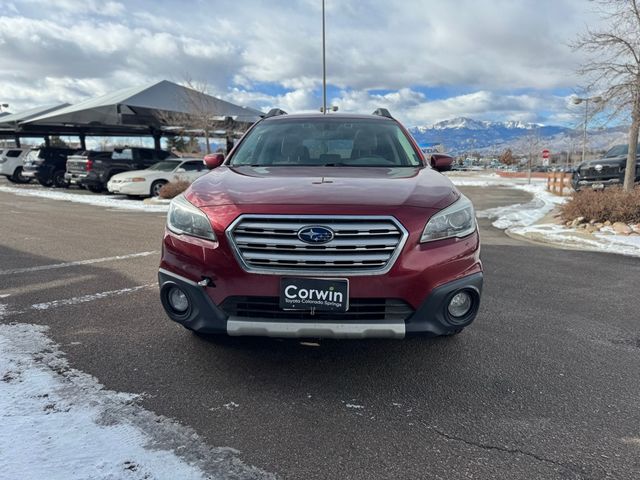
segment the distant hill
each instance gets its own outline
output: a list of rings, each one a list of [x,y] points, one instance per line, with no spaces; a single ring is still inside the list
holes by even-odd
[[[569,149],[578,150],[582,148],[582,131],[565,127],[510,121],[497,122],[476,120],[464,117],[460,117],[438,122],[429,126],[417,126],[409,129],[416,140],[419,144],[442,143],[447,151],[454,154],[469,153],[475,151],[486,153],[495,153],[511,147],[516,153],[527,153],[530,144],[538,138],[539,149],[547,148],[555,152],[565,151]],[[627,130],[624,126],[588,131],[589,146],[594,149],[603,150],[616,143],[624,143]]]

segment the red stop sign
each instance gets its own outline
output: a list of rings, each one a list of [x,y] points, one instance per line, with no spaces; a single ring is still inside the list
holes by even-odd
[[[548,159],[550,155],[550,151],[548,149],[544,149],[542,152],[542,156],[544,159]]]

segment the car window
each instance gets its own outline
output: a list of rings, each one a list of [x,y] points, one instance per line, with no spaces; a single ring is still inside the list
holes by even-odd
[[[39,150],[31,150],[27,156],[28,160],[34,161],[38,159],[39,159],[41,151],[41,150],[37,149]]]
[[[115,160],[133,160],[133,156],[132,149],[128,148],[126,149],[117,149],[113,151],[111,159]]]
[[[139,150],[138,152],[139,154],[139,158],[144,161],[151,160],[154,158],[155,158],[153,154],[155,152],[148,150]]]
[[[190,161],[188,162],[184,162],[180,167],[185,169],[187,171],[200,171],[202,170],[204,166],[202,161]]]
[[[171,161],[168,160],[164,161],[158,162],[149,167],[148,170],[161,171],[171,172],[172,171],[179,165],[179,161]]]
[[[339,166],[386,167],[412,167],[423,166],[419,155],[406,135],[396,122],[387,121],[347,118],[324,118],[280,120],[260,123],[253,128],[237,149],[230,162],[232,166],[250,165],[255,166]]]
[[[608,150],[605,155],[605,158],[616,157],[626,155],[628,154],[628,145],[617,145]]]
[[[5,154],[6,157],[11,158],[15,158],[20,156],[21,154],[21,150],[8,150]]]

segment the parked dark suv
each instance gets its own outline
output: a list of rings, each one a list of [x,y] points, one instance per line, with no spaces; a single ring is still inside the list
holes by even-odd
[[[88,152],[84,155],[75,156],[68,161],[65,178],[69,181],[85,187],[94,192],[100,192],[104,191],[110,178],[116,174],[132,170],[140,170],[145,169],[164,159],[175,156],[169,152],[150,148],[127,147],[115,149],[111,152]]]
[[[607,151],[603,157],[599,159],[584,162],[577,167],[572,177],[572,185],[575,191],[585,188],[589,188],[598,189],[613,185],[622,185],[624,181],[628,150],[628,145],[616,145]],[[640,181],[640,147],[638,151],[635,179],[635,183]]]
[[[76,149],[53,147],[42,147],[33,149],[26,157],[22,174],[25,179],[35,178],[41,185],[49,187],[53,186],[58,187],[66,187],[67,183],[65,179],[65,174],[67,157],[75,153]]]

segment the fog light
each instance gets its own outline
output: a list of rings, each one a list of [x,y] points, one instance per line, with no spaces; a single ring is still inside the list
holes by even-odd
[[[167,297],[170,305],[172,309],[179,313],[183,313],[187,311],[189,307],[189,300],[187,296],[180,288],[176,287],[172,287],[168,293]]]
[[[461,291],[453,296],[450,301],[448,307],[448,311],[451,316],[455,318],[459,318],[463,317],[469,313],[473,305],[473,300],[470,294],[465,291]]]

